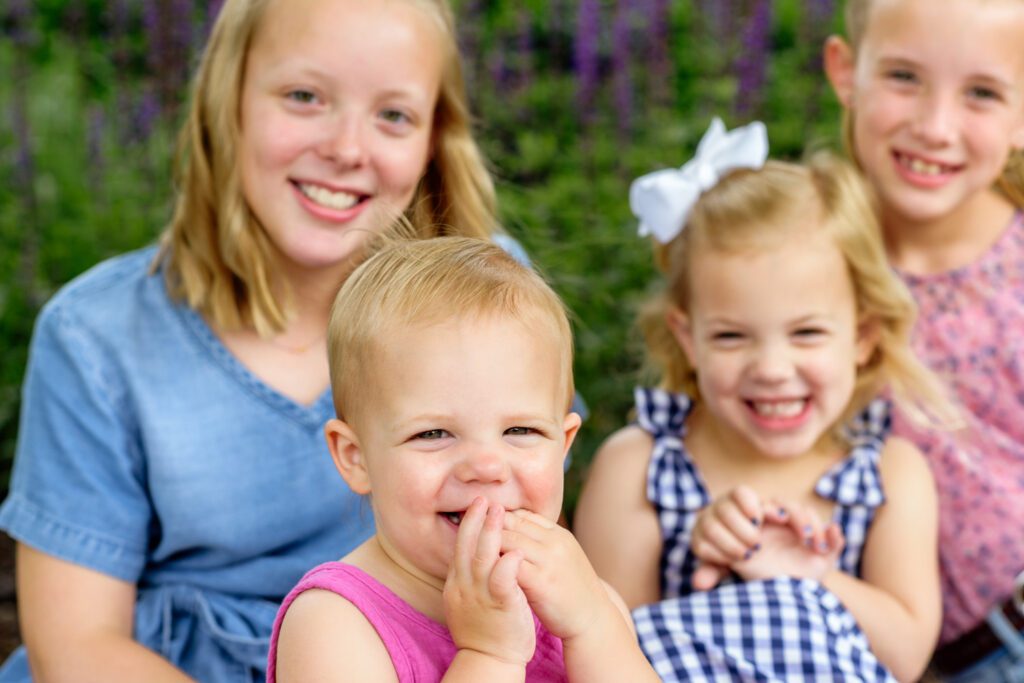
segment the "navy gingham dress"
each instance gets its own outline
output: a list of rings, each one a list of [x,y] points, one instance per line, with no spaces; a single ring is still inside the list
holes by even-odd
[[[663,681],[895,681],[870,650],[866,637],[839,599],[816,581],[786,577],[746,582],[728,579],[711,591],[695,592],[690,587],[697,560],[688,549],[698,512],[712,501],[683,443],[686,419],[693,405],[689,397],[656,389],[636,388],[637,424],[652,435],[654,442],[647,478],[647,495],[657,511],[662,532],[663,546],[660,561],[661,601],[632,611],[642,649]],[[845,535],[846,545],[838,561],[841,570],[857,577],[866,534],[877,507],[885,501],[877,463],[890,426],[889,405],[885,400],[875,400],[847,426],[850,455],[822,477],[814,489],[819,496],[835,502],[835,519]]]

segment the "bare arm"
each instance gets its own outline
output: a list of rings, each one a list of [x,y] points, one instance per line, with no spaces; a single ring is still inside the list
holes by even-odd
[[[662,545],[660,528],[655,510],[646,497],[646,482],[653,442],[649,434],[638,427],[632,426],[622,429],[611,435],[598,450],[586,479],[576,511],[574,523],[576,536],[598,574],[616,590],[630,609],[660,600],[658,573],[659,557]]]
[[[132,639],[136,587],[132,584],[54,557],[19,543],[16,556],[16,572],[20,625],[34,679],[37,683],[144,681],[159,683],[183,683],[192,680],[164,659]]]
[[[625,603],[610,585],[604,584],[608,599],[606,608],[610,607],[609,614],[594,627],[586,638],[578,638],[565,641],[564,651],[567,673],[570,681],[600,682],[605,681],[611,682],[626,681],[637,682],[648,681],[655,683],[661,680],[639,648],[630,613]]]
[[[880,465],[887,501],[877,512],[865,545],[862,562],[863,581],[834,570],[822,582],[835,593],[858,621],[877,657],[902,681],[917,680],[923,672],[937,641],[941,620],[941,604],[937,545],[938,525],[937,498],[933,479],[924,458],[910,442],[894,438],[887,442]]]
[[[342,597],[328,591],[314,589],[303,592],[291,603],[282,622],[277,646],[276,679],[279,683],[308,683],[312,681],[378,681],[382,683],[397,682],[397,675],[389,654],[373,626],[354,605]]]

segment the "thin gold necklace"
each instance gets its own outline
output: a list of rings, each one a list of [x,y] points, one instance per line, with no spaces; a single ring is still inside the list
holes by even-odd
[[[306,343],[298,345],[294,345],[286,344],[274,338],[268,338],[267,340],[271,345],[292,355],[303,355],[324,340],[326,336],[326,331],[315,337],[314,339]]]

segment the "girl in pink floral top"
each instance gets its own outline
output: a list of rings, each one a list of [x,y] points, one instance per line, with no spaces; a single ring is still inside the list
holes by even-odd
[[[848,41],[833,35],[825,45],[825,70],[846,112],[846,134],[850,150],[877,193],[890,260],[911,288],[920,308],[914,346],[923,359],[943,376],[964,410],[968,429],[955,433],[920,432],[897,417],[895,431],[914,440],[930,460],[941,493],[940,547],[945,616],[934,669],[948,680],[1024,680],[1024,614],[1012,598],[1016,578],[1024,568],[1024,221],[1020,209],[1024,204],[1024,3],[1019,0],[946,0],[938,12],[934,0],[848,0],[847,9]]]

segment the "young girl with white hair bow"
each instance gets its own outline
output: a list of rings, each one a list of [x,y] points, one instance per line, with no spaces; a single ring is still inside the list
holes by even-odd
[[[937,506],[932,477],[920,453],[907,441],[889,437],[889,399],[928,425],[952,425],[956,420],[934,378],[916,359],[907,344],[915,310],[909,294],[888,266],[868,195],[854,170],[838,160],[819,156],[803,165],[768,161],[764,126],[758,123],[727,133],[717,119],[688,165],[639,178],[631,189],[631,204],[645,234],[653,235],[666,286],[641,314],[649,358],[662,374],[659,388],[636,390],[636,422],[611,435],[597,454],[577,510],[576,533],[598,571],[630,604],[644,651],[664,680],[911,680],[921,675],[936,640],[940,618],[937,555]]]

